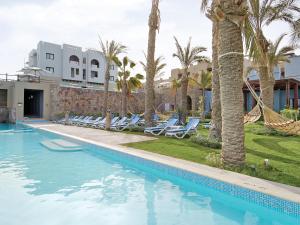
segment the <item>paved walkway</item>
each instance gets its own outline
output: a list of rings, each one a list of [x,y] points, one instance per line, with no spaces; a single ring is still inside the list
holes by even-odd
[[[66,126],[57,124],[45,123],[32,123],[31,126],[63,135],[74,138],[97,145],[109,148],[118,151],[157,162],[174,167],[175,167],[201,175],[233,184],[253,190],[282,198],[294,202],[300,203],[300,188],[269,181],[249,176],[204,165],[170,157],[154,153],[127,147],[120,145],[123,144],[133,142],[138,142],[150,140],[154,140],[156,138],[139,135],[135,135],[118,132],[110,132],[101,130],[71,126]]]
[[[31,123],[30,126],[37,128],[43,129],[48,131],[57,132],[55,133],[67,134],[76,137],[97,142],[99,144],[121,145],[124,144],[129,143],[146,141],[150,140],[154,140],[157,138],[152,137],[139,135],[127,134],[123,132],[116,132],[108,131],[97,129],[81,127],[73,126],[67,126],[59,124],[47,123]]]

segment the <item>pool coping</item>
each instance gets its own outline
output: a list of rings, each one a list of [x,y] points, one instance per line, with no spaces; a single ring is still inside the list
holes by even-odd
[[[295,187],[262,179],[234,172],[212,167],[205,165],[192,162],[163,155],[129,147],[120,145],[106,144],[99,142],[56,131],[42,127],[31,126],[30,124],[25,124],[31,127],[60,135],[98,146],[106,148],[148,160],[172,167],[173,167],[189,172],[202,176],[210,178],[230,184],[236,185],[241,187],[266,194],[275,197],[292,202],[300,204],[300,188]]]

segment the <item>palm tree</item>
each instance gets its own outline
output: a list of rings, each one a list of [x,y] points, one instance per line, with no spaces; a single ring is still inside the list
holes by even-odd
[[[299,19],[295,21],[293,25],[292,23],[292,32],[291,34],[292,38],[292,42],[295,43],[299,42],[300,40],[300,19]]]
[[[176,49],[176,53],[173,54],[173,57],[177,57],[180,62],[183,72],[181,79],[181,101],[182,119],[184,123],[186,121],[187,111],[187,95],[189,76],[189,69],[194,63],[203,61],[207,61],[207,58],[203,56],[198,55],[207,49],[206,48],[197,46],[195,47],[191,47],[191,37],[189,40],[186,47],[184,48],[180,45],[176,37],[174,37],[175,41]]]
[[[205,118],[205,102],[206,100],[205,95],[205,91],[209,88],[211,88],[212,82],[212,73],[209,71],[206,72],[202,71],[201,74],[195,74],[191,77],[190,78],[190,84],[193,86],[195,86],[201,89],[200,103],[199,107],[201,115],[201,119],[204,120]]]
[[[246,42],[246,46],[250,57],[255,64],[259,66],[258,72],[259,72],[261,95],[263,101],[269,108],[273,108],[274,90],[275,81],[273,73],[273,68],[269,68],[268,61],[268,55],[270,43],[266,38],[263,32],[264,27],[270,24],[275,21],[285,21],[294,26],[295,22],[293,18],[294,13],[299,13],[300,9],[297,5],[296,0],[277,1],[271,0],[266,0],[262,1],[258,0],[248,0],[248,15],[245,23],[245,27],[244,31]]]
[[[154,74],[154,78],[162,77],[164,75],[164,71],[163,70],[166,66],[168,64],[161,62],[165,59],[163,58],[165,57],[161,56],[157,58],[156,58],[154,62],[154,66],[155,70]],[[145,72],[147,73],[147,64],[141,61],[140,62],[140,63],[142,66]],[[153,103],[152,108],[155,109],[155,93],[153,90],[153,94],[152,99],[153,97],[152,105]],[[147,60],[146,54],[145,56],[146,60]]]
[[[110,67],[114,60],[119,54],[127,52],[126,51],[127,47],[121,44],[116,42],[113,40],[109,42],[107,41],[104,43],[100,37],[99,39],[101,49],[106,59],[106,60],[105,81],[104,86],[105,95],[104,96],[103,115],[106,115],[107,110],[108,106],[108,92],[109,88],[110,72]]]
[[[159,56],[159,57],[155,59],[154,63],[155,73],[154,77],[156,78],[161,77],[165,74],[163,70],[166,66],[167,64],[162,62],[166,59],[162,56]],[[142,66],[145,72],[147,72],[147,64],[141,61],[140,62],[140,63]],[[147,60],[146,54],[145,56],[146,60]]]
[[[144,79],[144,76],[140,74],[135,74],[137,75],[131,76],[130,68],[131,69],[133,69],[136,65],[133,61],[129,60],[127,56],[125,56],[122,60],[122,62],[117,58],[114,59],[117,65],[120,69],[119,73],[118,74],[118,78],[116,82],[117,84],[117,89],[122,91],[121,116],[126,116],[127,112],[127,100],[128,96],[132,93],[132,91],[142,87],[142,82],[140,81]]]
[[[153,97],[154,95],[154,88],[155,66],[155,54],[156,36],[156,32],[159,31],[160,21],[159,0],[152,0],[152,5],[150,14],[148,22],[149,29],[148,38],[147,62],[147,67],[146,65],[147,70],[146,75],[145,101],[145,121],[147,126],[153,125],[152,124],[152,115],[154,112],[154,107],[153,109],[154,101]]]
[[[177,108],[177,94],[178,90],[181,86],[181,81],[177,79],[173,79],[172,81],[172,85],[171,87],[174,93],[174,109],[176,112]]]
[[[238,1],[234,0],[219,0],[215,12],[219,25],[219,69],[222,116],[222,146],[221,157],[224,165],[235,166],[242,166],[245,162],[244,137],[244,132],[243,119],[244,115],[243,108],[243,94],[242,90],[243,84],[243,61],[244,63],[243,52],[242,25],[247,12],[246,7],[247,3],[246,0],[242,0]]]
[[[214,9],[215,11],[217,0],[202,0],[202,4],[201,7],[202,11],[206,11],[207,16],[212,22],[212,110],[211,119],[212,125],[210,129],[209,136],[210,139],[214,139],[218,141],[222,140],[221,134],[222,126],[221,108],[220,95],[220,91],[219,70],[218,55],[219,29],[219,25],[218,21],[214,15]],[[210,2],[211,6],[209,8],[208,6]]]

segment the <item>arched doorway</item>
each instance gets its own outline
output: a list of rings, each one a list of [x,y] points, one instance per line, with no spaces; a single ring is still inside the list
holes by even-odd
[[[187,96],[187,109],[188,111],[192,110],[192,100],[190,96]]]

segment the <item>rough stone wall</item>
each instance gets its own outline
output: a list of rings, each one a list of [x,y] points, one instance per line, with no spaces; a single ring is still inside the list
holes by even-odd
[[[99,90],[76,88],[64,87],[60,87],[56,85],[52,85],[50,93],[51,101],[51,119],[55,118],[55,116],[64,112],[68,111],[80,114],[97,114],[102,112],[103,106],[104,95],[104,91]],[[140,113],[144,112],[144,93],[134,93],[128,97],[128,111],[135,113]],[[109,103],[108,101],[109,109],[113,112],[120,113],[121,109],[121,93],[117,92],[109,92]]]
[[[159,111],[163,109],[164,108],[159,106],[165,103],[169,103],[173,105],[175,105],[175,91],[170,88],[165,88],[156,93],[156,106],[157,106]],[[199,107],[199,98],[201,94],[201,90],[199,88],[195,87],[193,88],[189,87],[188,90],[188,96],[190,96],[192,101],[192,106],[191,104],[192,110],[193,111],[197,111]],[[182,89],[178,88],[177,93],[177,97],[176,101],[179,108],[180,107],[181,101],[181,90]]]

